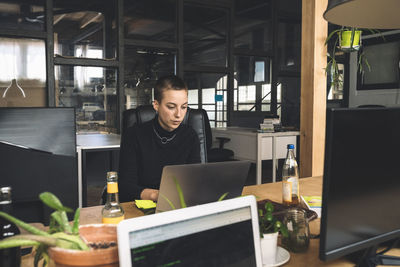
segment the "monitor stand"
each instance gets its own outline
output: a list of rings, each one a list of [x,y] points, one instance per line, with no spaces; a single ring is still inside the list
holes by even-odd
[[[378,247],[377,245],[369,248],[364,251],[363,255],[359,258],[357,262],[358,262],[357,267],[375,267],[378,265],[383,265],[400,266],[400,257],[393,256],[387,255],[382,255],[385,253],[395,246],[396,241],[393,245],[386,249],[378,253],[377,254]]]

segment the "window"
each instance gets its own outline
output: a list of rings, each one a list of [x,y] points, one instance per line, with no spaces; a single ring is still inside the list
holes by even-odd
[[[260,111],[270,111],[271,99],[270,69],[270,60],[266,58],[251,56],[235,56],[235,75],[237,82],[234,87],[234,104],[233,111],[247,111],[251,112]]]
[[[0,38],[0,70],[0,107],[44,106],[46,106],[46,71],[45,48],[45,44],[43,40],[15,38]]]
[[[207,111],[207,114],[209,118],[211,127],[227,127],[227,113],[227,75],[223,74],[203,73],[195,73],[189,72],[185,74],[185,79],[187,82],[189,90],[189,106],[192,108],[201,108]]]

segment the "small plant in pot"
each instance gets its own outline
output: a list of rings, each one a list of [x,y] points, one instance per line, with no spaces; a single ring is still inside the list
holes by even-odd
[[[274,264],[276,259],[277,244],[278,234],[281,233],[283,237],[288,237],[288,231],[285,225],[284,225],[273,215],[274,207],[271,202],[266,202],[264,208],[258,210],[259,214],[259,223],[261,242],[261,249],[263,260],[263,265],[270,264]]]
[[[43,260],[43,266],[47,266],[51,257],[57,266],[101,266],[108,264],[107,266],[118,266],[118,253],[117,246],[116,229],[115,225],[104,225],[100,224],[96,225],[79,226],[80,209],[75,210],[74,220],[72,225],[68,222],[67,212],[73,212],[70,208],[64,206],[58,198],[53,194],[49,192],[44,192],[39,195],[40,200],[49,207],[55,210],[50,217],[50,223],[48,231],[43,231],[12,216],[4,212],[0,212],[1,217],[15,224],[31,234],[18,235],[4,239],[0,241],[0,249],[5,249],[13,247],[33,247],[35,255],[34,260],[34,266],[37,267],[40,261]]]
[[[328,62],[325,71],[330,77],[331,86],[336,87],[342,86],[343,80],[343,75],[340,69],[336,58],[338,50],[347,53],[361,50],[362,40],[361,36],[364,31],[367,31],[371,34],[376,34],[381,33],[377,30],[373,29],[360,29],[352,27],[348,27],[342,26],[342,27],[334,30],[330,32],[325,41],[325,45],[327,46],[328,50]],[[367,67],[370,72],[371,68],[367,59],[362,51],[359,51],[357,58],[357,68],[360,73],[363,71],[363,66]],[[383,35],[380,36],[384,39]]]

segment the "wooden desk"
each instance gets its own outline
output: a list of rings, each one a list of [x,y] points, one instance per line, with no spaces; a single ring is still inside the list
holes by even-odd
[[[318,259],[319,247],[319,239],[311,239],[309,250],[305,253],[290,253],[291,256],[289,262],[283,266],[304,267],[336,266],[347,267],[354,266],[354,264],[343,258],[329,262],[323,262]],[[255,195],[258,200],[269,199],[280,203],[282,198],[281,190],[282,192],[281,181],[277,183],[272,183],[245,187],[243,191],[243,195]],[[313,177],[311,178],[304,178],[300,179],[300,194],[305,195],[322,195],[322,177]],[[96,206],[94,207],[89,207],[81,209],[81,224],[101,223],[101,212],[102,206]],[[131,201],[127,203],[121,203],[126,213],[126,218],[131,218],[141,216],[144,214],[134,206]],[[318,219],[310,222],[310,229],[312,234],[318,234],[320,227],[320,220]],[[388,254],[396,256],[400,256],[400,249],[392,249]]]
[[[255,162],[257,171],[256,174],[257,180],[257,184],[262,184],[262,160],[272,160],[272,181],[276,182],[276,169],[277,159],[281,159],[286,157],[287,149],[287,144],[296,144],[296,138],[300,133],[297,131],[262,133],[257,132],[257,129],[240,127],[229,127],[225,128],[212,128],[212,131],[214,146],[217,144],[216,137],[225,137],[231,140],[224,145],[224,148],[231,149],[234,153],[234,159],[249,160]],[[296,150],[297,145],[295,147]]]

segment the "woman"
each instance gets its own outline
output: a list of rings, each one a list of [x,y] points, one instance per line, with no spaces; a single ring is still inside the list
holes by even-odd
[[[188,90],[186,84],[178,77],[173,75],[160,78],[156,83],[154,89],[154,96],[153,107],[156,111],[157,115],[154,119],[148,122],[128,128],[123,139],[125,143],[121,143],[119,173],[119,189],[121,202],[131,201],[135,199],[145,199],[157,201],[158,197],[158,189],[160,185],[161,175],[163,167],[167,165],[187,164],[200,162],[200,146],[198,137],[194,130],[189,126],[182,123],[187,111],[188,101]]]

